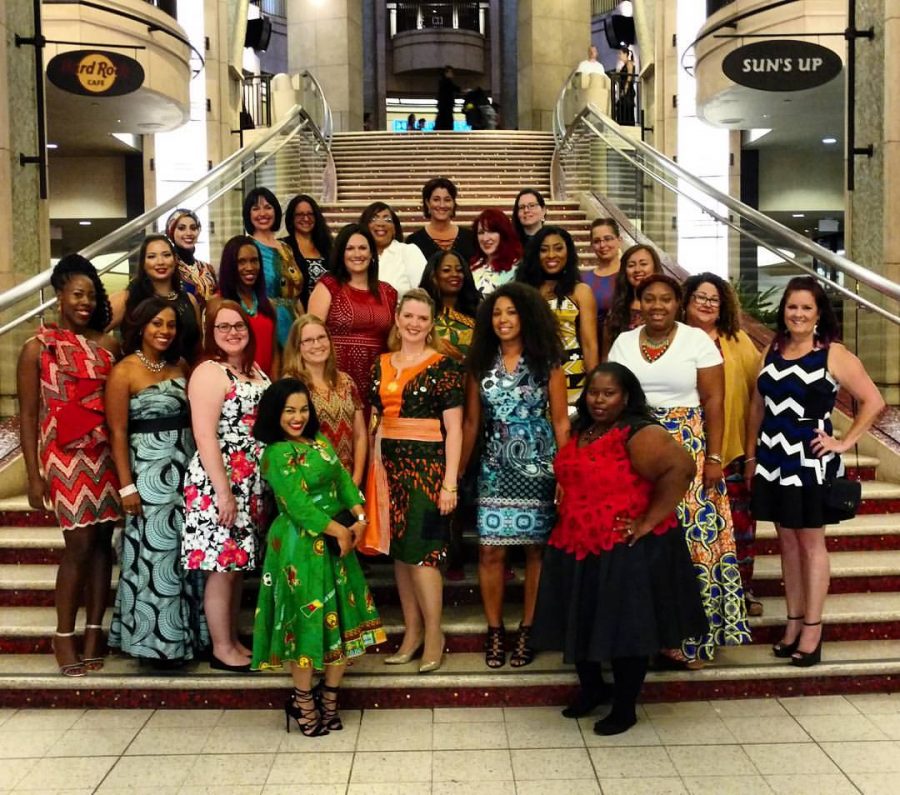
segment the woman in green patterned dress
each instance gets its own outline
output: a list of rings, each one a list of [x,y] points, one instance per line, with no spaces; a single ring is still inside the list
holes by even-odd
[[[319,425],[307,386],[297,379],[285,378],[269,387],[261,398],[253,436],[267,446],[262,461],[262,474],[274,493],[279,514],[270,528],[255,617],[252,669],[278,668],[289,661],[295,690],[284,706],[287,731],[293,718],[305,736],[320,736],[343,728],[337,709],[338,692],[347,660],[365,653],[366,648],[386,640],[381,621],[353,550],[368,521],[362,507],[363,498],[326,437],[319,432]],[[324,681],[312,690],[313,671],[324,669]]]
[[[437,252],[428,260],[419,286],[425,290],[435,303],[435,332],[446,344],[446,353],[461,361],[467,354],[475,326],[475,317],[481,298],[470,269],[462,255],[455,250]]]

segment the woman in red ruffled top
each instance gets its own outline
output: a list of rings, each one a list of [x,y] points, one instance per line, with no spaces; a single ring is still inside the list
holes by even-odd
[[[689,454],[650,416],[643,390],[632,372],[618,363],[604,363],[593,369],[577,402],[573,436],[554,459],[558,486],[558,518],[545,552],[533,633],[534,648],[563,650],[566,663],[575,663],[581,688],[578,699],[562,713],[567,717],[581,717],[612,698],[612,711],[593,727],[598,735],[620,734],[636,723],[635,708],[651,654],[708,628],[691,560],[677,526],[675,509],[692,480],[695,465]],[[612,661],[614,689],[603,683],[601,660]]]

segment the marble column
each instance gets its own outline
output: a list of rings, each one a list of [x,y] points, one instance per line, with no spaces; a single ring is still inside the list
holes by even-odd
[[[374,62],[373,53],[364,58],[362,30],[362,4],[356,0],[287,0],[288,63],[291,74],[308,68],[320,82],[333,113],[335,131],[362,130],[363,112],[363,62]]]
[[[893,0],[857,0],[857,29],[874,27],[875,39],[858,39],[856,63],[856,147],[874,145],[874,157],[855,157],[855,190],[849,194],[847,225],[847,251],[849,258],[895,282],[900,283],[900,189],[900,82],[895,78],[900,72],[900,4]],[[853,318],[845,319],[845,337],[852,348],[857,349],[868,371],[891,404],[900,406],[900,328],[870,313],[859,316],[858,329],[853,323]],[[861,294],[877,301],[877,293],[862,287]],[[896,301],[884,304],[896,312]]]
[[[518,87],[517,91],[518,121],[519,129],[551,130],[553,114],[559,91],[572,69],[584,58],[591,39],[591,0],[518,0]]]

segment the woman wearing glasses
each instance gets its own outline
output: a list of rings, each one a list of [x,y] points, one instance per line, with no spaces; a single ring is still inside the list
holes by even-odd
[[[328,262],[332,246],[333,236],[322,211],[313,197],[306,194],[298,194],[291,199],[285,211],[285,231],[289,234],[280,240],[287,244],[292,251],[303,278],[301,298],[304,307],[308,305],[310,293],[321,277],[328,272]]]
[[[723,474],[725,479],[734,527],[735,547],[749,616],[761,616],[764,607],[750,590],[753,573],[756,524],[750,512],[750,491],[744,481],[746,420],[760,365],[760,354],[749,337],[740,327],[740,308],[733,290],[727,282],[715,274],[705,272],[689,277],[684,284],[683,313],[687,324],[704,331],[716,345],[724,360],[724,433],[722,447]]]
[[[523,188],[516,197],[512,211],[512,222],[520,241],[520,245],[524,248],[544,224],[546,216],[545,200],[538,190],[531,188]]]
[[[602,343],[602,333],[606,317],[611,308],[617,276],[620,268],[621,236],[618,224],[613,218],[597,218],[592,223],[590,229],[590,245],[596,259],[594,267],[581,271],[581,280],[591,288],[597,307],[597,318],[598,338]]]
[[[404,242],[404,236],[398,216],[388,204],[379,201],[371,204],[362,212],[358,222],[360,226],[369,230],[376,244],[379,267],[379,279],[391,285],[401,296],[414,287],[418,287],[426,264],[426,258],[418,246]]]
[[[252,436],[258,403],[270,380],[254,361],[256,344],[248,317],[235,301],[215,299],[207,306],[203,362],[194,370],[187,390],[197,451],[190,462],[185,479],[185,524],[182,542],[182,564],[187,571],[207,571],[204,605],[212,641],[211,668],[243,673],[249,671],[251,651],[238,640],[237,627],[243,572],[257,568],[258,535],[263,519],[263,484],[258,466],[263,447]]]

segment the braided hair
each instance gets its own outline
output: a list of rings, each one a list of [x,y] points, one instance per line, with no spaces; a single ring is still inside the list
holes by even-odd
[[[68,254],[60,259],[53,269],[50,278],[50,284],[57,293],[61,292],[72,278],[76,276],[85,276],[90,279],[93,284],[96,298],[96,305],[87,326],[95,331],[102,332],[108,327],[112,318],[112,311],[106,290],[95,268],[91,262],[79,254]]]

